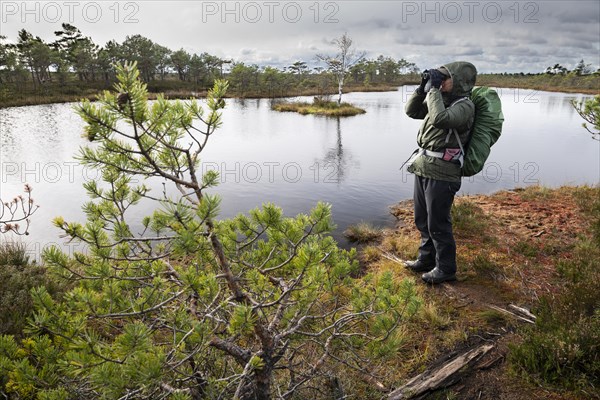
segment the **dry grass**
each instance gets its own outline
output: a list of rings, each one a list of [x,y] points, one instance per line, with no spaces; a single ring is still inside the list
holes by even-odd
[[[276,111],[289,112],[296,112],[303,115],[311,114],[335,117],[346,116],[352,116],[365,113],[365,110],[354,106],[348,103],[342,103],[338,105],[337,102],[317,102],[313,103],[299,102],[284,102],[273,105],[272,109]]]
[[[531,75],[509,74],[511,75],[495,74],[482,74],[477,77],[477,85],[505,88],[513,88],[560,92],[596,94],[600,93],[600,80],[598,74],[579,76],[571,74],[561,75],[551,75],[545,74]]]
[[[361,244],[373,242],[379,240],[383,234],[381,229],[377,228],[370,224],[365,222],[360,223],[349,227],[344,231],[344,235],[349,241]]]
[[[381,248],[384,250],[390,252],[399,256],[400,258],[408,260],[416,259],[418,248],[418,240],[416,235],[412,236],[404,235],[387,235],[382,239]]]
[[[449,314],[443,310],[440,309],[436,304],[432,302],[428,302],[421,308],[420,312],[420,316],[424,322],[433,328],[442,328],[448,326],[451,322],[451,318]]]

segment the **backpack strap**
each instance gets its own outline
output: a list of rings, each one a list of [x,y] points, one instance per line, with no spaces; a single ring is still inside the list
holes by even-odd
[[[449,108],[458,103],[466,100],[470,98],[468,97],[464,96],[466,97],[461,97],[452,102],[448,107]],[[445,141],[446,145],[449,141],[452,134],[452,130],[454,129],[449,129],[448,133],[446,137]],[[460,144],[460,140],[458,140],[460,146],[462,151],[462,145]]]
[[[460,155],[458,159],[460,163],[461,168],[462,167],[464,163],[464,157],[466,154],[465,152],[462,144],[460,138],[456,129],[452,128],[449,133],[450,135],[450,132],[453,132],[457,140],[459,147],[461,151]]]
[[[451,103],[449,107],[450,107],[462,101],[464,101],[470,98],[468,96],[464,96],[462,97],[461,97],[457,99],[453,102]]]
[[[455,128],[452,128],[448,130],[448,133],[445,142],[448,143],[452,134],[454,134],[458,144],[461,151],[459,156],[458,157],[459,163],[460,161],[460,166],[462,167],[464,163],[464,157],[466,154],[464,150],[464,148],[459,137],[458,132]],[[469,99],[469,97],[465,96],[466,97],[461,97],[451,103],[449,107],[451,107],[456,104],[458,103]]]

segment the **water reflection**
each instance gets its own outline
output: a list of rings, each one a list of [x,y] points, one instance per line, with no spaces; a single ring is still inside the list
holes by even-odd
[[[324,156],[320,161],[320,165],[322,165],[326,175],[324,178],[326,182],[334,182],[339,184],[344,181],[350,168],[360,168],[360,163],[355,160],[350,150],[345,150],[342,142],[341,117],[335,118],[336,136],[334,146],[329,148]]]
[[[342,241],[341,232],[349,225],[363,220],[382,225],[394,222],[388,214],[388,205],[412,196],[413,177],[402,173],[399,167],[415,148],[415,136],[421,121],[412,120],[404,114],[404,105],[413,86],[397,92],[347,93],[343,99],[365,109],[368,113],[352,117],[336,119],[271,111],[271,99],[228,99],[223,116],[224,123],[211,140],[201,160],[221,170],[222,182],[213,192],[223,197],[220,218],[227,218],[270,201],[281,206],[287,215],[306,213],[320,200],[332,203],[334,220],[338,227],[335,237]],[[537,184],[556,186],[567,184],[597,184],[600,180],[600,142],[592,140],[569,103],[570,99],[586,96],[510,89],[501,89],[505,122],[502,136],[493,149],[487,165],[481,174],[464,180],[460,194],[488,193],[502,189]],[[41,206],[32,221],[30,241],[40,249],[49,243],[59,242],[59,231],[52,226],[51,219],[59,215],[70,221],[83,221],[81,206],[88,199],[81,185],[97,176],[97,172],[82,167],[72,159],[80,146],[88,144],[82,136],[83,125],[70,104],[0,109],[0,165],[1,169],[0,196],[11,198],[21,192],[25,181],[33,185],[35,202]],[[135,217],[149,214],[153,209],[141,205]],[[300,97],[292,100],[311,101],[311,97]],[[159,194],[162,189],[158,184],[155,189]]]
[[[246,109],[247,107],[247,103],[245,98],[237,98],[233,100],[237,106],[238,105],[241,109]]]

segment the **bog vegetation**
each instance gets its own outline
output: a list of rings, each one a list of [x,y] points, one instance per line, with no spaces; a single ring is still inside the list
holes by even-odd
[[[513,345],[510,358],[515,370],[524,378],[537,384],[542,384],[582,391],[586,395],[598,394],[597,389],[600,385],[600,293],[596,285],[600,280],[600,188],[581,188],[575,192],[579,205],[589,220],[589,232],[578,240],[571,254],[558,260],[557,269],[562,286],[556,293],[543,296],[537,309],[538,317],[534,326],[524,332],[522,344]]]

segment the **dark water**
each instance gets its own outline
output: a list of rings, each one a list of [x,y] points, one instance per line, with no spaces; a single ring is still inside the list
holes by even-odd
[[[271,100],[228,100],[224,115],[224,125],[212,138],[204,154],[202,168],[219,170],[222,182],[214,191],[222,196],[221,218],[229,217],[269,202],[280,205],[288,216],[308,212],[319,200],[332,203],[334,219],[338,227],[335,236],[343,243],[342,231],[349,225],[364,221],[383,227],[394,223],[387,210],[390,205],[411,197],[413,177],[399,168],[416,147],[415,138],[420,121],[411,120],[403,113],[404,103],[414,88],[401,88],[396,92],[346,94],[343,99],[367,110],[367,114],[339,119],[270,111]],[[600,143],[581,127],[581,121],[568,102],[578,95],[499,88],[506,120],[502,136],[495,146],[483,172],[472,178],[464,179],[460,194],[490,193],[502,189],[538,184],[553,186],[585,184],[598,184],[600,180]],[[51,225],[51,218],[61,214],[67,221],[82,220],[81,204],[87,200],[82,183],[97,176],[97,172],[83,168],[72,157],[85,142],[81,135],[83,125],[69,103],[0,109],[0,160],[1,166],[0,197],[5,201],[21,192],[25,181],[34,186],[33,197],[42,206],[33,218],[30,237],[24,238],[36,258],[42,248],[52,243],[61,243],[60,232]],[[140,218],[152,211],[147,205],[142,205],[134,214]]]

